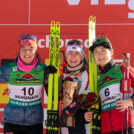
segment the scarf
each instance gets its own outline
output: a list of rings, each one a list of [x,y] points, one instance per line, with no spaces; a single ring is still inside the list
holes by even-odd
[[[74,67],[71,67],[71,66],[67,64],[67,67],[65,68],[65,72],[70,75],[74,75],[80,73],[83,66],[83,62],[80,62],[80,64]]]
[[[20,70],[25,72],[29,72],[34,69],[38,61],[37,57],[35,57],[31,65],[25,65],[22,61],[20,57],[18,57],[17,64],[17,65],[19,69]]]

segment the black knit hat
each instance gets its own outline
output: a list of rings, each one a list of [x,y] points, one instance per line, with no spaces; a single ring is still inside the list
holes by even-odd
[[[106,47],[104,48],[112,49],[112,46],[110,42],[107,38],[100,36],[99,36],[95,38],[93,42],[93,44],[89,49],[93,52],[95,47],[102,46]]]

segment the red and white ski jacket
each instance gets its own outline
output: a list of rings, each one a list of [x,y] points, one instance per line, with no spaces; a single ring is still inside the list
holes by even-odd
[[[111,109],[101,113],[101,132],[102,134],[107,133],[115,132],[117,131],[121,131],[122,129],[123,113],[123,112],[119,112],[119,111],[115,109]],[[128,127],[130,127],[134,121],[134,119],[132,111],[130,107],[128,109]],[[131,86],[134,87],[134,70],[131,68],[129,68],[129,77],[131,80]],[[126,129],[126,119],[125,117],[127,116],[124,116],[124,129]],[[122,74],[124,73],[124,69],[123,66],[120,66],[120,67]],[[125,109],[124,114],[125,115],[126,115],[126,111]]]

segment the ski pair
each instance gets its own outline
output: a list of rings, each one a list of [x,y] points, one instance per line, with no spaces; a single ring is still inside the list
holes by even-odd
[[[59,58],[60,42],[60,22],[51,21],[50,35],[50,39],[49,56],[49,65],[50,65],[54,66],[57,70],[57,73],[53,74],[49,74],[48,83],[48,96],[47,113],[46,130],[46,134],[58,134],[59,132],[58,120],[59,114],[59,110],[58,104],[59,106],[59,99],[58,101],[59,95],[59,68],[60,62]]]
[[[89,79],[90,91],[94,92],[99,98],[98,94],[97,83],[97,65],[94,58],[93,54],[89,49]],[[99,108],[99,104],[95,104],[97,105],[93,105],[91,108],[92,111],[94,111],[93,116],[93,118],[91,122],[90,123],[90,134],[99,134],[100,132],[100,119]],[[90,16],[89,19],[89,26],[88,24],[89,32],[88,30],[89,36],[89,46],[90,48],[93,44],[92,45],[94,38],[95,40],[96,33],[95,29],[96,21],[96,17]]]
[[[130,55],[128,52],[127,54],[123,53],[122,56],[123,54],[123,68],[124,68],[123,72],[124,70],[123,75],[123,79],[121,81],[121,87],[122,99],[126,99],[129,98],[129,94],[131,93],[131,79],[129,77],[129,73],[130,59]],[[126,134],[128,134],[128,107],[126,110]],[[123,111],[122,124],[122,134],[124,134],[124,113]],[[126,64],[127,62],[127,66],[126,68]]]

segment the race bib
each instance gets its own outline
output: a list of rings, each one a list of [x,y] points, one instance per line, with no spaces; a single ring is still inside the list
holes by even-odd
[[[120,84],[116,83],[118,84],[113,84],[103,88],[99,91],[100,99],[101,97],[101,102],[102,112],[104,112],[108,110],[115,109],[116,108],[115,103],[118,99],[119,101],[121,97],[120,90]]]
[[[17,86],[8,84],[10,85],[8,85],[9,89],[9,95],[10,101],[9,103],[13,105],[27,106],[31,105],[35,105],[41,103],[41,99],[42,87],[43,85],[26,86]]]

